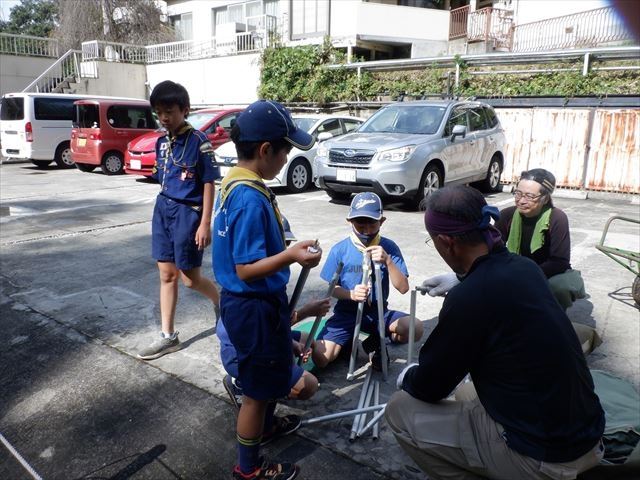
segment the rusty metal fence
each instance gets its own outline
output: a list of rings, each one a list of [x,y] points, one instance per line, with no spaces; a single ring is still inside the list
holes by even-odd
[[[550,109],[536,108],[532,109],[497,109],[507,140],[503,181],[510,183],[515,182],[522,171],[538,167],[545,168],[553,172],[559,187],[640,194],[640,109]]]
[[[578,13],[515,26],[513,36],[512,52],[530,52],[544,50],[591,47],[614,42],[620,42],[633,39],[613,7],[605,7]]]
[[[511,50],[513,23],[513,12],[509,10],[486,7],[470,13],[468,20],[468,32],[467,34],[468,42],[474,42],[478,41],[491,42],[495,48]]]
[[[467,26],[469,13],[470,9],[469,5],[454,9],[453,8],[450,12],[449,40],[460,38],[464,38],[467,34]]]

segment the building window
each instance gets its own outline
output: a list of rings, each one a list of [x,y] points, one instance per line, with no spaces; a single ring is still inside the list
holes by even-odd
[[[178,40],[193,40],[193,28],[192,13],[185,13],[183,14],[170,16],[170,22],[176,33]]]
[[[215,8],[212,9],[212,26],[213,36],[216,36],[216,27],[223,24],[234,23],[249,25],[261,24],[255,17],[259,17],[263,15],[268,15],[274,17],[279,17],[279,11],[278,6],[279,0],[254,0],[252,1]]]
[[[329,30],[330,0],[290,0],[289,9],[290,7],[290,20],[291,24],[290,28],[292,40],[315,36],[323,36],[329,34]]]

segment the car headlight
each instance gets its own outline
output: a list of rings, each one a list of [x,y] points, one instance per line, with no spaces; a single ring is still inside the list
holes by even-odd
[[[328,157],[329,153],[329,149],[327,147],[323,146],[319,146],[316,151],[316,157]]]
[[[401,162],[409,159],[409,158],[416,148],[415,145],[411,145],[380,152],[378,159],[382,161]]]

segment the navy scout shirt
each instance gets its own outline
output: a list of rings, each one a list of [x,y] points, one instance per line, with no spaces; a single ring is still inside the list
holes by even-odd
[[[156,163],[153,176],[161,185],[161,190],[160,194],[177,201],[193,205],[203,205],[203,199],[204,183],[210,183],[219,178],[219,171],[213,155],[213,147],[204,133],[188,125],[172,138],[168,135],[158,138],[156,145]]]

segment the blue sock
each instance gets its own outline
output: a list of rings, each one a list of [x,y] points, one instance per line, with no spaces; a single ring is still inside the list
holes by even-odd
[[[237,434],[238,456],[238,462],[240,469],[243,474],[249,474],[254,472],[259,466],[259,453],[261,437],[250,439],[246,439]]]
[[[265,418],[263,432],[268,435],[272,432],[274,421],[274,413],[278,402],[268,402],[265,414]]]

